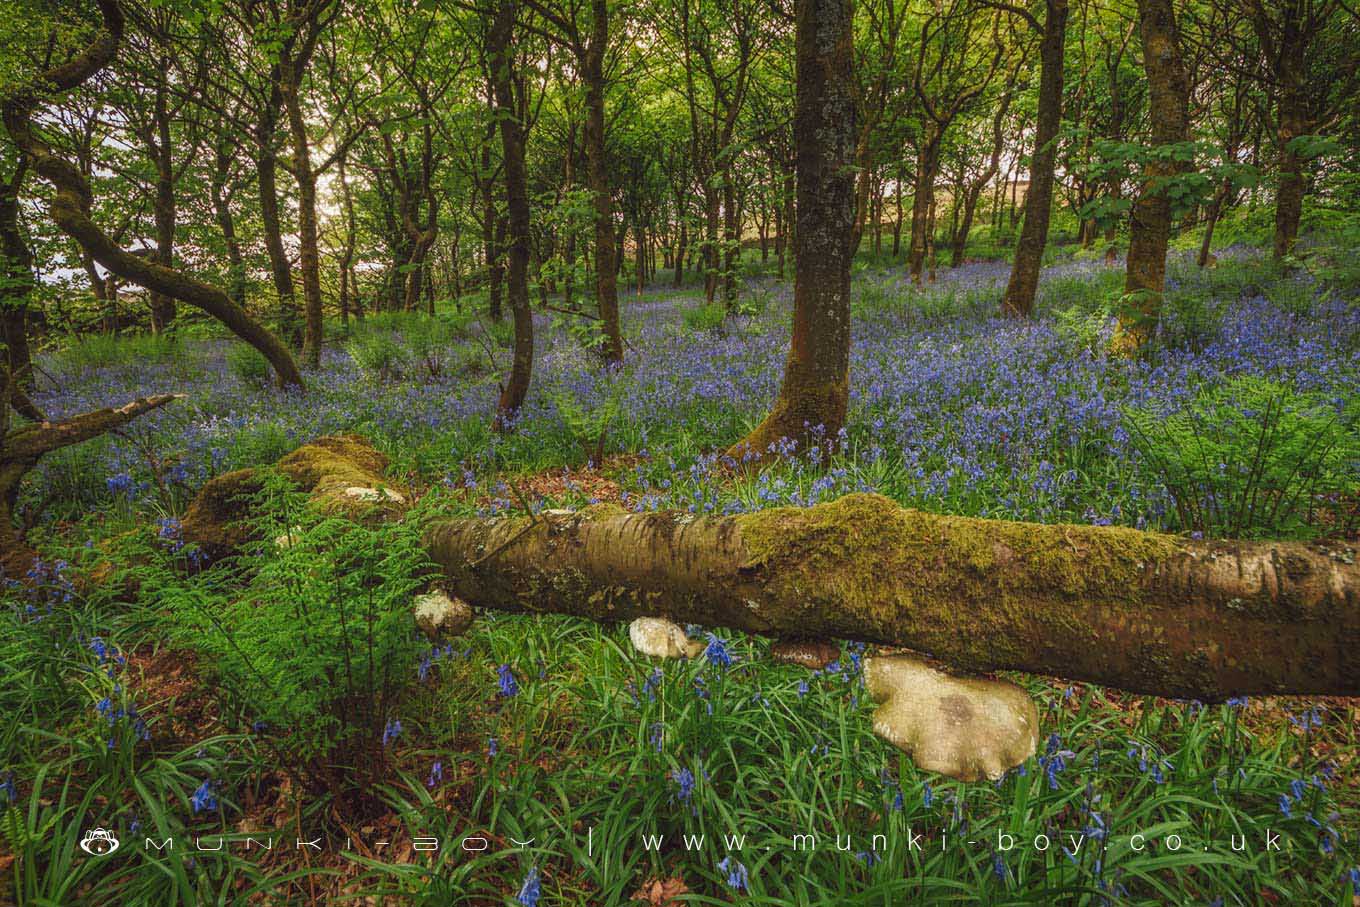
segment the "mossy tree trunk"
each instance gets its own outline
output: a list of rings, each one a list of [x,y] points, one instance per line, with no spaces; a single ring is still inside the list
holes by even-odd
[[[763,457],[771,445],[786,437],[806,442],[817,428],[834,444],[845,421],[849,390],[850,315],[849,306],[852,227],[855,215],[855,86],[852,69],[852,15],[849,0],[798,0],[796,7],[796,99],[794,133],[796,137],[797,225],[795,232],[795,280],[793,332],[782,387],[769,415],[745,438],[732,448],[731,455],[740,460]]]
[[[532,368],[534,340],[528,285],[530,251],[530,212],[526,171],[524,125],[514,86],[513,34],[518,6],[515,0],[498,0],[487,35],[488,60],[502,145],[508,216],[508,267],[507,296],[513,317],[514,337],[512,370],[498,401],[495,422],[496,430],[507,430],[527,395]]]
[[[619,252],[615,245],[613,230],[614,219],[606,149],[605,82],[604,63],[608,42],[608,6],[606,0],[591,0],[591,28],[589,40],[579,47],[585,85],[585,102],[584,147],[587,163],[587,182],[592,195],[596,286],[597,301],[604,337],[603,355],[609,363],[623,362],[623,344],[620,323],[617,283],[617,259]]]
[[[1035,19],[1029,20],[1033,28],[1039,31],[1041,68],[1034,152],[1030,160],[1030,181],[1025,198],[1022,228],[1002,305],[1003,314],[1024,317],[1031,315],[1036,295],[1051,214],[1058,135],[1062,118],[1064,47],[1068,9],[1068,0],[1046,0],[1045,20],[1041,27]]]
[[[507,610],[563,613],[610,621],[652,615],[779,636],[827,636],[906,646],[968,671],[1016,669],[1156,694],[1212,701],[1247,693],[1360,694],[1360,568],[1354,564],[1354,550],[1292,543],[1194,541],[1114,527],[1043,525],[935,515],[906,509],[881,496],[857,494],[807,509],[784,508],[720,518],[666,512],[637,514],[601,507],[564,518],[462,519],[436,522],[426,532],[426,547],[444,572],[450,591],[476,605]]]
[[[6,398],[12,398],[27,418],[41,418],[41,414],[29,408],[23,391],[33,386],[32,359],[28,335],[28,313],[29,297],[35,286],[32,253],[19,227],[19,194],[28,169],[27,159],[21,155],[12,172],[0,186],[0,339],[5,351],[4,361],[0,365],[10,380],[6,384],[6,393],[0,397],[0,407],[4,407]]]
[[[150,411],[181,397],[175,394],[164,394],[135,400],[121,407],[91,411],[57,422],[43,421],[27,423],[11,429],[8,408],[0,402],[0,570],[10,577],[23,576],[32,565],[34,553],[25,543],[13,521],[21,481],[44,455],[58,449],[80,443],[111,431]],[[0,401],[10,394],[9,372],[5,369],[0,375]]]
[[[1152,335],[1159,317],[1165,285],[1166,255],[1172,228],[1172,205],[1165,188],[1165,181],[1185,171],[1186,164],[1173,157],[1159,155],[1143,164],[1143,184],[1130,213],[1130,232],[1126,266],[1124,311],[1120,314],[1119,329],[1113,343],[1117,350],[1128,352],[1139,346]],[[1152,144],[1156,153],[1187,140],[1189,84],[1182,57],[1180,39],[1171,0],[1137,0],[1144,67],[1148,80]]]

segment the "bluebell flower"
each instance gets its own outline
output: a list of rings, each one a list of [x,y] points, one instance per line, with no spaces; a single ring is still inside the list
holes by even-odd
[[[498,742],[496,737],[493,736],[488,738],[488,745],[487,750],[488,756],[493,757],[497,755],[499,747],[498,746]]]
[[[516,898],[517,902],[524,907],[536,907],[541,897],[541,883],[539,870],[535,867],[531,867],[526,874]]]
[[[8,770],[0,775],[0,804],[7,803],[11,803],[17,801],[18,795],[14,779],[14,773]]]
[[[511,667],[507,664],[501,664],[498,668],[498,680],[499,692],[501,696],[507,698],[515,696],[519,691],[519,687]]]
[[[433,788],[443,781],[444,774],[443,770],[442,761],[436,760],[432,765],[426,784],[427,788]]]
[[[399,719],[389,719],[385,727],[382,737],[382,745],[386,748],[399,737],[403,729]]]
[[[1291,818],[1292,814],[1291,803],[1288,795],[1282,794],[1278,800],[1279,809],[1285,818]]]
[[[877,851],[872,850],[868,851],[860,851],[855,854],[855,859],[863,863],[868,867],[872,867],[881,861],[881,856]]]
[[[719,871],[725,874],[725,882],[728,887],[738,891],[747,890],[749,882],[748,872],[744,864],[734,860],[730,855],[723,858],[718,864]]]
[[[712,633],[707,634],[708,643],[703,654],[710,664],[723,668],[730,667],[733,662],[733,658],[728,651],[724,642],[718,637]]]
[[[674,797],[682,802],[689,802],[695,786],[695,778],[691,770],[687,768],[680,768],[673,772],[671,776],[677,787]]]
[[[207,779],[196,789],[191,797],[191,807],[195,814],[204,811],[210,811],[216,809],[218,805],[218,801],[212,789],[211,779]]]

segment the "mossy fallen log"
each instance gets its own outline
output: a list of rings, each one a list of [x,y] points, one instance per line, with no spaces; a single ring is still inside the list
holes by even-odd
[[[823,636],[905,646],[967,671],[1018,669],[1155,694],[1213,701],[1244,694],[1360,694],[1360,572],[1350,546],[1264,542],[1205,542],[1114,527],[1033,524],[936,515],[903,508],[881,495],[857,494],[806,509],[782,508],[728,517],[701,517],[669,512],[635,514],[600,506],[567,516],[436,521],[426,530],[426,548],[443,570],[450,591],[476,605],[500,609],[565,613],[609,621],[651,615],[778,636]]]
[[[1198,541],[1116,527],[1035,524],[937,515],[906,509],[879,495],[856,494],[810,508],[781,508],[735,516],[703,518],[676,512],[628,513],[613,505],[519,517],[436,519],[425,528],[425,544],[449,592],[476,606],[524,612],[555,612],[608,621],[656,616],[784,638],[850,639],[913,648],[966,672],[1016,669],[1167,696],[1213,701],[1244,694],[1360,695],[1360,573],[1352,546],[1319,543]],[[321,438],[284,458],[279,465],[323,507],[394,519],[407,509],[406,498],[383,484],[387,460],[358,437]],[[185,517],[185,536],[208,543],[207,529],[229,528],[250,485],[249,474],[229,474],[208,484]]]

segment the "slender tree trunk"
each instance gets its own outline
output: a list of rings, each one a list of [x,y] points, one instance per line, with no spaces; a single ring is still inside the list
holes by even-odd
[[[602,353],[607,362],[618,363],[624,358],[617,288],[617,249],[614,242],[614,217],[606,151],[605,125],[606,121],[604,59],[608,43],[608,0],[591,0],[592,18],[591,36],[582,56],[586,115],[584,130],[584,142],[587,161],[587,177],[593,205],[596,295],[604,338]]]
[[[227,253],[229,270],[228,295],[239,306],[246,306],[246,269],[240,241],[236,233],[234,217],[226,193],[226,187],[231,174],[234,146],[227,144],[229,137],[225,137],[217,143],[214,152],[214,169],[210,188],[215,217],[222,234]]]
[[[497,405],[495,426],[498,431],[508,431],[528,392],[533,362],[534,335],[528,290],[528,272],[530,253],[530,212],[527,183],[524,129],[514,97],[512,39],[517,10],[517,0],[498,0],[488,34],[488,52],[503,151],[508,218],[508,300],[514,323],[514,345],[512,371],[504,386]]]
[[[278,327],[295,348],[302,344],[297,315],[291,265],[283,239],[277,183],[278,161],[274,143],[277,126],[277,111],[283,105],[276,80],[255,132],[257,176],[262,235],[270,263],[271,275],[278,301]]]
[[[1068,12],[1068,0],[1046,0],[1046,15],[1040,47],[1041,65],[1038,120],[1036,126],[1035,147],[1030,166],[1030,181],[1026,196],[1024,220],[1002,306],[1003,313],[1013,316],[1029,317],[1033,309],[1051,214],[1058,132],[1061,125],[1065,28]]]
[[[1197,266],[1203,268],[1207,266],[1210,260],[1213,235],[1223,205],[1232,187],[1232,179],[1225,179],[1207,206],[1205,220],[1205,231],[1197,258]]]
[[[166,267],[173,267],[177,216],[174,180],[174,165],[171,141],[171,127],[167,96],[168,91],[163,71],[158,74],[154,102],[153,124],[156,132],[156,139],[148,143],[156,174],[153,207],[153,219],[156,237],[155,260]],[[168,330],[176,314],[176,307],[173,299],[154,291],[148,293],[152,333],[161,334]]]
[[[675,268],[673,284],[675,288],[681,288],[683,284],[687,249],[687,225],[682,214],[681,216],[678,232],[677,248],[674,256],[675,260],[674,264]]]
[[[934,184],[939,163],[940,142],[943,136],[935,125],[928,124],[919,150],[913,200],[911,228],[908,255],[909,272],[913,282],[920,284],[930,242],[928,237],[930,213],[934,200]]]
[[[796,88],[795,111],[797,211],[794,313],[791,345],[780,392],[768,417],[728,453],[739,461],[762,458],[782,438],[796,439],[804,449],[820,429],[825,444],[836,445],[845,419],[849,392],[851,230],[855,216],[855,82],[853,73],[852,8],[851,0],[796,0]]]
[[[1126,269],[1124,309],[1113,345],[1119,352],[1131,352],[1151,336],[1159,316],[1165,281],[1166,257],[1172,225],[1172,209],[1169,195],[1156,184],[1185,171],[1185,166],[1177,161],[1151,160],[1143,168],[1144,184],[1131,212],[1130,237]],[[1179,37],[1171,0],[1138,0],[1144,64],[1148,79],[1152,145],[1165,146],[1187,141],[1189,82],[1182,61]]]
[[[319,240],[316,201],[316,180],[311,161],[309,138],[299,96],[302,74],[296,63],[281,64],[280,87],[288,122],[292,148],[292,170],[298,190],[298,219],[299,261],[303,287],[304,311],[303,357],[305,362],[314,368],[319,366],[324,327],[320,274]]]

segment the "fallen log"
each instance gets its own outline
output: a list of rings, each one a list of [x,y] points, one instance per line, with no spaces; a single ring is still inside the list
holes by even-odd
[[[1214,701],[1243,694],[1360,694],[1360,574],[1352,547],[1304,543],[1198,541],[1116,527],[1034,524],[937,515],[906,509],[879,495],[857,494],[807,509],[782,508],[728,517],[698,517],[674,512],[632,513],[600,506],[566,516],[456,519],[433,522],[426,530],[426,548],[444,573],[449,591],[475,605],[506,610],[565,613],[601,620],[622,620],[651,615],[775,636],[824,636],[909,647],[967,671],[1023,670],[1160,695]]]
[[[1360,695],[1360,574],[1353,547],[1340,544],[1202,541],[1115,527],[1037,524],[937,515],[906,509],[879,495],[856,494],[810,508],[781,508],[728,517],[700,517],[676,512],[629,513],[613,505],[519,517],[435,519],[425,527],[425,544],[449,592],[474,605],[502,610],[563,613],[605,621],[654,616],[784,638],[848,639],[911,648],[963,671],[1023,670],[1152,694],[1213,701],[1244,694]],[[406,496],[381,492],[386,460],[358,437],[318,438],[278,464],[329,511],[343,498],[349,509],[395,518],[408,508]],[[242,517],[239,474],[232,472],[205,487],[185,518],[186,537],[206,543]]]

